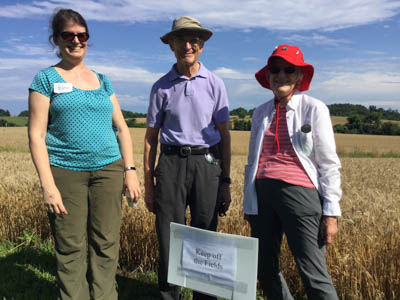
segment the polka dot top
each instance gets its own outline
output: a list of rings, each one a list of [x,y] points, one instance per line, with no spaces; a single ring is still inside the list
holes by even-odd
[[[93,90],[83,90],[73,87],[64,80],[54,67],[49,67],[39,72],[35,77],[29,89],[37,91],[50,99],[49,116],[46,139],[46,145],[49,153],[50,165],[66,169],[80,171],[93,171],[101,169],[107,165],[121,158],[118,141],[112,126],[112,119],[113,107],[110,97],[114,91],[108,78],[104,75],[96,73],[101,84],[100,88]]]

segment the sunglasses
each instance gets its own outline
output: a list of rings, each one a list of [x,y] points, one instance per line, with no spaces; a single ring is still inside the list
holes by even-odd
[[[65,31],[60,34],[60,35],[63,40],[68,41],[72,41],[77,37],[80,42],[86,42],[89,38],[89,34],[86,32],[77,33],[77,34],[71,32]]]
[[[187,40],[182,37],[175,37],[175,41],[180,45],[186,44],[188,41],[191,45],[192,46],[198,46],[202,44],[203,42],[203,40],[199,38],[195,38],[188,40]]]
[[[293,74],[296,70],[296,68],[291,66],[287,67],[286,67],[282,69],[285,73],[286,74]],[[281,70],[281,68],[277,67],[270,67],[269,70],[270,73],[273,74],[279,74]]]

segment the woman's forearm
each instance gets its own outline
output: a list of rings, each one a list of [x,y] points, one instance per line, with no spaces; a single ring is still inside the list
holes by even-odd
[[[43,137],[37,136],[29,132],[29,145],[33,162],[36,168],[40,181],[42,188],[46,190],[50,190],[55,187],[55,182],[51,171],[47,148]]]

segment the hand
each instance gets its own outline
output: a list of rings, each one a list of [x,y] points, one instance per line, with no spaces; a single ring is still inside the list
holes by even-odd
[[[140,185],[137,176],[136,171],[132,170],[130,170],[125,172],[124,187],[123,191],[126,193],[127,191],[129,194],[130,201],[136,202],[140,199],[141,193]]]
[[[227,211],[229,210],[230,204],[231,202],[230,185],[226,183],[222,183],[219,190],[219,196],[218,194],[219,204],[219,216],[225,216]]]
[[[58,215],[65,215],[69,213],[67,211],[63,204],[61,195],[57,187],[55,187],[51,189],[43,189],[43,201],[48,213],[52,213]]]
[[[334,236],[337,234],[338,230],[337,218],[334,216],[323,216],[320,232],[321,236],[326,243],[329,244],[329,243],[333,242]]]
[[[155,187],[153,183],[147,183],[145,187],[145,203],[147,208],[149,212],[154,213],[155,213]]]

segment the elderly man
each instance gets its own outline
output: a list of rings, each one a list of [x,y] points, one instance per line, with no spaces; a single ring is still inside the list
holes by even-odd
[[[176,62],[170,71],[156,82],[152,87],[147,117],[147,127],[144,152],[145,186],[145,200],[148,210],[156,214],[156,230],[158,238],[160,254],[158,276],[161,299],[179,299],[179,288],[167,283],[170,232],[170,222],[186,224],[185,211],[189,205],[191,216],[191,226],[212,231],[217,230],[218,214],[225,214],[230,205],[230,134],[228,129],[229,113],[227,94],[223,81],[207,69],[199,60],[200,55],[204,49],[204,44],[212,35],[212,31],[204,27],[194,18],[185,16],[174,20],[172,30],[161,38],[162,42],[169,45],[176,58]],[[161,152],[156,170],[155,165],[159,132],[160,136]],[[215,298],[194,292],[194,299],[217,299]]]

